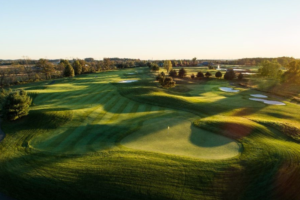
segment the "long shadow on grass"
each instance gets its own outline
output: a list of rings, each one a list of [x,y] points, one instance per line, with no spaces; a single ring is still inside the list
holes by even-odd
[[[251,90],[243,91],[236,93],[227,93],[223,92],[222,96],[226,97],[213,102],[204,102],[199,99],[199,102],[193,102],[183,98],[168,95],[168,90],[166,89],[161,89],[157,88],[155,83],[151,83],[147,81],[141,81],[139,82],[131,83],[126,87],[120,84],[114,84],[118,89],[119,93],[123,96],[135,101],[168,108],[190,112],[202,117],[212,116],[231,111],[235,109],[241,109],[234,114],[236,116],[245,116],[253,114],[259,112],[260,110],[270,106],[262,103],[263,102],[256,102],[249,100]],[[290,116],[283,113],[279,116],[275,113],[267,113],[276,117],[285,117],[290,118]],[[151,94],[156,91],[155,95]],[[165,95],[162,93],[166,93],[167,95]],[[159,95],[160,91],[162,94]],[[203,91],[204,93],[208,91]],[[220,91],[217,92],[221,93]]]

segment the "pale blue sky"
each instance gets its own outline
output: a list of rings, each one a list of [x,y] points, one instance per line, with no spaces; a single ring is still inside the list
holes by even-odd
[[[249,1],[237,0],[117,0],[53,0],[49,1],[33,0],[0,0],[0,59],[14,59],[28,56],[33,59],[44,58],[78,58],[93,57],[98,60],[107,57],[122,57],[148,59],[180,59],[196,57],[200,59],[232,59],[246,57],[266,57],[289,56],[300,58],[300,0],[253,0]]]

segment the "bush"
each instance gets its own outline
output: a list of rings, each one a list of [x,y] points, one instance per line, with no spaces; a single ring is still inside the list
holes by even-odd
[[[9,94],[7,97],[3,106],[3,113],[5,118],[9,120],[16,120],[24,116],[28,115],[29,111],[29,106],[31,105],[32,101],[32,99],[26,94],[28,93],[23,90],[21,90]]]
[[[197,78],[204,78],[204,75],[201,71],[197,73]]]
[[[208,78],[213,75],[209,72],[206,72],[205,75],[206,78]]]
[[[179,77],[183,78],[184,77],[186,76],[187,72],[184,68],[181,68],[179,71]]]
[[[224,76],[224,79],[228,80],[232,80],[236,77],[235,73],[233,69],[228,69]]]
[[[177,75],[177,71],[176,70],[172,70],[169,72],[169,76],[174,77],[178,76]]]
[[[193,75],[192,73],[191,78],[194,79],[195,77],[194,73]]]
[[[238,79],[241,80],[243,79],[243,74],[241,72],[238,76]]]
[[[216,79],[217,78],[221,78],[222,77],[222,73],[219,71],[218,70],[215,74]]]

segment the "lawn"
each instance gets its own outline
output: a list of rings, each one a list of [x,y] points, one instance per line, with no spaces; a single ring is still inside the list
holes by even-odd
[[[2,128],[7,135],[0,145],[0,191],[16,199],[22,200],[109,199],[295,199],[299,197],[300,173],[300,149],[299,140],[300,127],[299,104],[290,103],[290,99],[232,85],[229,81],[213,79],[206,81],[182,81],[173,89],[162,89],[154,79],[155,73],[151,73],[147,68],[132,69],[81,75],[74,78],[57,79],[54,83],[49,81],[17,86],[13,89],[24,88],[34,97],[29,116],[15,122],[3,121]],[[251,94],[265,94],[272,100],[284,102],[286,106],[267,105],[262,102],[248,100]],[[232,87],[240,92],[230,93],[221,91],[219,87]],[[138,80],[127,84],[121,81]]]

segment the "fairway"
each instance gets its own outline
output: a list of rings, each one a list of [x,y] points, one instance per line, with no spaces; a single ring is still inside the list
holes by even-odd
[[[14,122],[1,123],[6,136],[0,144],[0,191],[17,199],[23,200],[108,199],[260,199],[274,199],[279,195],[285,199],[295,199],[300,195],[297,189],[286,185],[299,185],[300,140],[298,134],[300,127],[299,105],[292,103],[287,99],[241,87],[233,87],[229,81],[211,79],[204,81],[183,81],[174,88],[162,89],[155,80],[156,73],[151,73],[147,67],[81,75],[74,78],[67,78],[15,86],[14,89],[23,88],[33,96],[33,103],[28,116]],[[266,104],[262,102],[249,100],[255,94],[264,100],[283,102],[285,106]],[[225,92],[219,88],[231,88],[239,92]]]

